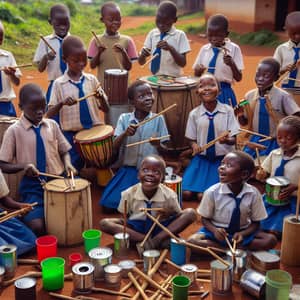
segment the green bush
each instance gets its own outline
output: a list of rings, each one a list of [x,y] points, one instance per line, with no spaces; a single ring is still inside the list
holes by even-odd
[[[19,12],[12,4],[4,2],[3,1],[0,5],[0,20],[8,22],[8,23],[17,24],[24,22],[24,20],[19,16]]]

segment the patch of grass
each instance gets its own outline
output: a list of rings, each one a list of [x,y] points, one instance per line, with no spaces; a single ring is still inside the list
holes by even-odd
[[[185,14],[181,16],[179,16],[178,20],[188,20],[200,18],[202,19],[204,17],[204,13],[203,11],[199,11],[199,12],[189,14]]]
[[[124,4],[120,3],[120,8],[123,16],[155,16],[156,11],[157,7],[153,6],[146,5],[132,4]]]
[[[121,32],[130,36],[146,34],[154,28],[155,28],[155,23],[153,22],[148,22],[136,28],[126,29],[128,30],[124,30]]]

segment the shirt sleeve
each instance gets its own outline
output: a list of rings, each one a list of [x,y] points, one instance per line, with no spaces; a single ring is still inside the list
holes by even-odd
[[[53,124],[54,130],[55,130],[58,143],[58,152],[62,155],[69,151],[72,147],[67,140],[60,129],[58,124],[54,121]]]
[[[114,131],[114,136],[116,137],[122,134],[126,130],[128,125],[126,126],[125,122],[126,114],[121,114],[118,119],[116,127]]]
[[[243,58],[241,50],[239,46],[238,45],[234,45],[236,46],[235,48],[234,55],[233,59],[236,64],[236,65],[239,70],[243,70],[244,68]]]
[[[60,99],[61,99],[59,91],[59,85],[56,79],[53,84],[52,90],[51,93],[50,100],[48,106],[50,108],[54,106],[60,102],[61,102]]]
[[[47,53],[45,47],[44,42],[41,40],[40,40],[37,48],[34,55],[33,62],[35,63],[39,63],[40,60],[41,62],[42,57]]]
[[[280,63],[281,68],[283,67],[282,64],[283,64],[281,52],[281,45],[279,45],[275,50],[273,57]]]
[[[88,47],[87,54],[88,58],[90,58],[90,59],[96,56],[98,52],[98,48],[95,41],[95,38],[93,38],[90,42]]]
[[[10,61],[9,65],[12,66],[17,66],[16,60],[15,59],[13,55],[14,54],[10,54]],[[19,68],[16,68],[15,75],[15,76],[19,78],[23,75],[22,74]]]
[[[15,157],[16,153],[15,146],[16,148],[16,139],[13,128],[11,127],[9,127],[4,134],[2,144],[0,150],[0,160],[5,162],[12,163]]]
[[[214,215],[214,211],[215,207],[213,198],[212,197],[212,191],[206,191],[205,193],[204,191],[203,197],[201,201],[199,207],[198,205],[197,211],[201,216],[208,219],[212,219]]]
[[[186,137],[192,140],[197,140],[197,128],[196,123],[194,119],[194,115],[192,110],[189,114],[189,115],[186,127],[185,137]]]
[[[286,115],[292,115],[300,111],[300,109],[298,105],[295,101],[293,97],[293,96],[288,93],[284,95],[283,96],[282,100],[283,100],[282,106]]]
[[[145,47],[152,50],[154,49],[154,46],[152,40],[152,32],[154,31],[150,31],[147,35],[144,43],[144,47]]]
[[[234,136],[238,134],[240,130],[239,122],[237,120],[234,114],[233,108],[229,107],[230,109],[228,113],[228,128],[230,131],[230,136]]]
[[[129,37],[128,46],[127,52],[130,59],[133,60],[137,59],[138,55],[137,54],[136,46],[132,38]]]
[[[257,189],[255,189],[255,191],[253,194],[253,199],[251,207],[251,220],[255,222],[260,221],[267,218],[267,213],[264,205],[263,200],[261,195]]]
[[[2,198],[8,195],[9,193],[9,189],[4,176],[3,175],[2,171],[0,169],[0,198]]]
[[[180,35],[180,39],[179,46],[180,44],[179,51],[180,54],[184,54],[191,51],[190,45],[188,39],[186,35],[182,30]]]

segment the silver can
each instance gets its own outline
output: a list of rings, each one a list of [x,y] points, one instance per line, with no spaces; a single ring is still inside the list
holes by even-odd
[[[122,270],[120,266],[116,264],[109,264],[111,265],[107,265],[104,267],[105,277],[105,282],[111,285],[117,285],[120,283],[122,275]]]
[[[94,273],[94,280],[97,281],[103,281],[104,279],[104,266],[111,264],[112,260],[112,255],[113,253],[111,249],[106,247],[99,247],[93,249],[89,251],[89,255],[90,261],[95,268]]]
[[[2,286],[2,284],[4,280],[5,268],[2,266],[0,266],[0,289]]]
[[[240,278],[246,269],[247,263],[247,252],[243,250],[237,249],[234,254],[230,251],[228,251],[226,252],[228,261],[232,262],[233,268],[233,281],[238,282],[240,282]]]
[[[156,262],[160,256],[160,252],[157,250],[147,250],[143,252],[144,273],[148,274],[148,272],[153,266]]]
[[[124,234],[123,231],[122,233],[118,233],[114,235],[114,255],[118,257],[122,257],[127,255],[128,254],[129,244],[130,246],[129,234],[127,233]]]
[[[5,270],[4,278],[5,280],[10,279],[14,277],[17,266],[17,255],[16,250],[17,252],[17,247],[14,245],[4,245],[0,247],[0,262],[3,266]]]
[[[136,263],[132,260],[123,260],[118,263],[119,267],[121,267],[122,271],[122,277],[124,278],[128,278],[128,273],[132,271],[132,270],[136,265]]]
[[[266,287],[265,276],[251,269],[247,269],[242,275],[240,279],[240,285],[242,289],[258,299],[264,296]]]
[[[14,282],[15,288],[15,300],[36,300],[36,279],[35,279],[31,277],[24,277],[20,279],[19,279]]]
[[[218,295],[226,295],[231,293],[232,291],[232,266],[228,266],[224,265],[221,261],[215,260],[210,263],[211,269],[211,279],[212,293]]]
[[[85,262],[79,262],[72,267],[73,280],[73,284],[74,290],[76,293],[83,294],[90,293],[92,290],[93,285],[94,287],[94,267],[91,263]]]
[[[198,273],[198,267],[196,265],[192,264],[184,264],[183,266],[182,264],[180,271],[180,275],[183,275],[189,278],[191,282],[192,283],[196,281]]]

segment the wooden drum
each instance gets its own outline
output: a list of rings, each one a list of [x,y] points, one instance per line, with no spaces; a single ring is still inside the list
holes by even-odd
[[[75,183],[75,187],[72,188],[72,182],[68,179],[55,179],[45,184],[44,189],[44,208],[46,228],[48,233],[56,236],[58,240],[58,244],[62,246],[71,246],[83,243],[82,232],[92,227],[92,205],[91,198],[90,183],[86,180],[77,178],[79,179],[74,179]]]
[[[185,138],[185,131],[189,113],[192,109],[200,104],[200,100],[196,93],[196,87],[199,80],[195,77],[185,77],[175,78],[163,76],[153,76],[149,77],[142,77],[141,79],[150,84],[155,98],[155,102],[153,106],[153,112],[159,112],[162,110],[175,103],[178,105],[175,108],[165,113],[164,116],[169,132],[171,136],[167,148],[171,153],[174,152],[176,153],[188,148],[188,144]]]

